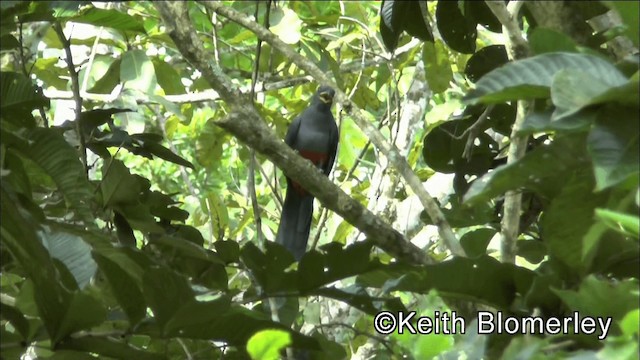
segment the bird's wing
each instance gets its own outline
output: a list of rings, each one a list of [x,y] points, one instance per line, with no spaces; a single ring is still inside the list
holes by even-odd
[[[294,149],[296,144],[301,123],[302,116],[298,116],[290,125],[288,129],[284,140],[287,145]]]

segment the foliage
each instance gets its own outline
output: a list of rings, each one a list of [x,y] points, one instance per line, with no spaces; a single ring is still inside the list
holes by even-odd
[[[439,202],[469,258],[449,258],[446,249],[424,248],[436,262],[428,265],[410,264],[377,251],[369,240],[356,241],[356,229],[332,215],[316,215],[317,243],[297,264],[285,249],[271,241],[278,224],[281,175],[258,153],[255,175],[256,207],[252,207],[249,177],[251,152],[214,124],[230,111],[176,48],[152,2],[3,2],[1,8],[2,73],[0,78],[1,244],[1,330],[3,358],[101,358],[144,359],[277,358],[289,346],[318,358],[349,358],[357,352],[386,357],[542,358],[589,357],[631,359],[638,354],[639,295],[639,87],[637,62],[616,61],[603,38],[624,34],[637,46],[637,2],[595,2],[575,15],[581,24],[611,7],[617,9],[624,20],[619,29],[593,35],[583,44],[566,34],[539,25],[531,11],[522,12],[533,57],[509,62],[505,47],[495,40],[503,26],[482,1],[407,2],[386,0],[379,2],[285,2],[267,11],[263,3],[239,1],[225,4],[261,22],[269,15],[271,31],[329,74],[390,140],[398,135],[400,103],[429,98],[429,111],[405,150],[412,169],[423,179],[450,173],[454,181]],[[259,46],[255,34],[236,23],[209,13],[201,3],[188,2],[189,14],[214,63],[246,90],[251,85],[254,68],[258,69],[257,110],[280,136],[316,87],[293,62],[265,42]],[[340,112],[341,143],[333,180],[353,197],[364,203],[388,192],[396,205],[411,196],[404,187],[377,190],[373,181],[379,155],[349,117]],[[514,316],[561,317],[575,313],[612,318],[607,339],[581,334],[499,336],[478,334],[472,321],[479,308]],[[374,316],[382,311],[409,312],[433,318],[435,312],[456,311],[467,319],[467,333],[381,336],[373,328]],[[524,193],[516,265],[497,261],[490,242],[500,230],[503,195],[512,189]],[[519,161],[506,163],[506,151],[520,100],[530,100],[531,108],[518,132],[529,137],[527,152]],[[432,93],[407,93],[421,66]],[[429,229],[433,221],[423,214],[417,230]],[[73,72],[62,59],[73,60]]]

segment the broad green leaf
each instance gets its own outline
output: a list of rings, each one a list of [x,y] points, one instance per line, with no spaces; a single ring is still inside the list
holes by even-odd
[[[82,337],[71,337],[66,339],[57,346],[58,349],[63,349],[81,351],[101,355],[105,357],[119,359],[154,360],[161,360],[166,359],[166,356],[156,353],[141,350],[129,345],[124,341],[117,341],[111,337],[86,336]]]
[[[617,321],[622,320],[626,314],[630,311],[638,308],[639,295],[638,290],[638,279],[623,280],[613,283],[605,279],[599,279],[594,275],[588,275],[582,282],[578,291],[553,289],[567,306],[571,309],[579,312],[581,316],[599,316],[610,317]]]
[[[533,134],[543,132],[578,132],[587,131],[595,121],[598,113],[591,109],[585,109],[574,114],[552,121],[553,110],[549,110],[541,112],[533,112],[527,115],[522,126],[517,133],[521,134]]]
[[[137,178],[130,173],[128,168],[119,160],[113,158],[104,162],[102,170],[102,179],[100,186],[104,206],[108,206],[127,203],[133,203],[137,201],[142,190],[140,183]]]
[[[181,307],[174,315],[166,325],[167,336],[177,336],[184,338],[214,340],[223,341],[235,346],[244,346],[251,336],[259,331],[269,329],[277,329],[286,331],[290,334],[293,346],[315,349],[319,346],[315,340],[292,331],[282,324],[273,322],[263,313],[250,310],[238,305],[232,304],[226,296],[213,301],[202,302],[193,300],[184,302]]]
[[[280,359],[280,351],[291,344],[290,334],[288,332],[281,330],[269,329],[267,330],[263,330],[258,332],[251,337],[247,343],[247,351],[253,360],[275,360]]]
[[[92,190],[88,181],[77,151],[68,143],[60,133],[50,128],[37,128],[32,131],[29,137],[30,141],[30,146],[26,155],[43,169],[53,180],[64,197],[70,210],[87,224],[93,223],[94,216],[88,202],[93,198]]]
[[[110,94],[115,87],[119,84],[120,80],[121,59],[119,58],[112,61],[109,67],[102,77],[96,80],[92,87],[88,89],[88,92],[95,93],[106,94]]]
[[[597,190],[602,190],[629,180],[629,186],[637,187],[640,170],[640,124],[637,119],[638,109],[634,107],[608,106],[601,109],[598,118],[587,139],[587,146],[593,162]]]
[[[275,25],[270,27],[270,30],[280,38],[284,42],[291,45],[296,44],[301,40],[301,34],[302,22],[296,14],[295,12],[288,8],[283,8],[284,14],[279,23]]]
[[[596,217],[605,223],[607,227],[626,235],[632,236],[638,239],[640,235],[639,231],[640,227],[640,218],[635,215],[631,215],[606,209],[596,209]]]
[[[30,221],[23,217],[24,211],[19,211],[11,201],[12,196],[1,186],[2,192],[2,219],[0,230],[2,237],[2,243],[8,248],[12,255],[25,270],[28,277],[33,283],[33,296],[38,312],[51,339],[54,344],[72,332],[82,330],[98,324],[103,321],[106,315],[106,311],[98,301],[86,294],[77,291],[78,287],[71,274],[63,264],[57,260],[52,260],[36,233],[36,226]]]
[[[367,138],[355,124],[351,118],[345,118],[342,122],[340,132],[340,139],[338,157],[338,165],[343,166],[348,169],[352,167],[356,160],[360,152],[365,146],[367,142]]]
[[[57,258],[64,263],[74,277],[80,289],[84,288],[89,282],[95,273],[97,268],[96,264],[91,257],[91,247],[78,236],[60,231],[55,231],[47,229],[39,234],[43,243],[53,258]]]
[[[193,300],[195,295],[186,278],[166,267],[152,267],[145,271],[143,279],[143,292],[146,302],[153,311],[154,316],[162,328],[171,320],[179,309],[185,304]]]
[[[326,254],[321,254],[313,252],[305,255],[300,261],[298,275],[298,287],[304,291],[334,282],[334,281],[370,271],[379,265],[375,262],[371,261],[369,255],[373,244],[365,240],[343,248],[338,243],[330,243],[322,247]]]
[[[188,161],[178,155],[174,154],[171,150],[155,142],[145,142],[142,147],[150,152],[150,153],[163,159],[192,169],[195,169],[193,165]]]
[[[131,325],[136,324],[146,316],[146,305],[141,288],[141,279],[136,279],[133,277],[118,263],[100,253],[96,252],[93,255],[101,270],[110,286],[113,293],[118,302],[127,316]]]
[[[213,226],[213,236],[219,241],[225,239],[225,234],[229,225],[229,217],[228,210],[224,203],[218,194],[209,191],[203,204],[202,202],[202,210],[204,214],[209,214],[209,220]]]
[[[460,238],[460,242],[467,255],[472,258],[482,256],[486,254],[486,250],[489,243],[492,238],[496,233],[496,230],[487,228],[482,228],[466,233]]]
[[[637,335],[640,331],[640,309],[635,309],[626,314],[620,323],[621,328],[623,333],[628,336]]]
[[[358,276],[357,283],[363,285],[374,287],[380,287],[386,291],[407,291],[425,294],[434,289],[448,298],[468,299],[487,304],[499,309],[509,309],[516,296],[516,292],[523,294],[527,292],[536,276],[533,272],[510,264],[502,263],[488,256],[483,256],[475,259],[463,258],[455,258],[438,264],[419,267],[403,265],[390,265],[378,270]]]
[[[638,16],[639,10],[639,3],[635,1],[603,1],[603,3],[611,8],[615,8],[623,21],[625,28],[626,26],[625,33],[632,41],[637,48],[640,42],[640,26],[639,24],[640,20]]]
[[[159,245],[160,246],[165,246],[172,249],[176,253],[188,259],[190,258],[202,260],[219,265],[224,265],[224,262],[218,258],[217,254],[200,246],[183,239],[164,236],[162,236],[149,241],[150,243]]]
[[[552,197],[558,190],[558,185],[565,181],[567,172],[585,162],[586,158],[584,140],[582,136],[572,136],[557,139],[549,145],[541,145],[514,163],[500,166],[489,173],[474,181],[464,196],[464,202],[471,205],[487,201],[504,193],[508,190],[523,188],[531,189],[547,197]]]
[[[572,38],[563,33],[551,29],[538,26],[534,28],[529,38],[530,45],[533,52],[537,55],[545,53],[560,52],[577,52],[577,44]]]
[[[29,338],[29,324],[24,314],[17,308],[10,305],[4,303],[0,303],[0,314],[2,318],[10,323],[18,333],[22,336],[22,340]]]
[[[163,89],[166,95],[184,94],[186,93],[185,88],[181,81],[181,75],[176,71],[175,67],[168,63],[157,58],[153,58],[152,61],[157,79],[158,83]]]
[[[593,55],[566,53],[547,53],[508,64],[491,72],[478,81],[475,89],[465,96],[464,101],[471,104],[480,102],[487,103],[498,103],[513,100],[541,98],[548,97],[554,76],[560,71],[566,69],[577,69],[585,72],[609,86],[617,86],[626,82],[627,78],[609,62]]]
[[[422,58],[424,63],[425,75],[429,87],[433,93],[440,93],[449,88],[449,84],[453,79],[453,73],[449,59],[449,55],[442,41],[436,39],[435,43],[427,42],[423,43],[423,51]]]
[[[556,107],[551,120],[554,121],[573,114],[580,110],[591,103],[592,99],[602,94],[611,88],[611,86],[596,78],[590,74],[581,70],[568,68],[561,70],[554,76],[551,87],[551,99]]]
[[[436,11],[436,19],[438,29],[443,39],[450,48],[458,52],[469,54],[474,53],[476,47],[477,29],[477,24],[470,18],[468,14],[463,14],[457,2],[447,1],[438,1]]]
[[[70,21],[111,28],[122,31],[132,31],[142,33],[146,33],[140,21],[134,17],[124,12],[112,9],[103,9],[91,7],[68,19]]]
[[[607,196],[602,193],[594,193],[593,186],[593,181],[586,171],[579,171],[572,174],[565,171],[563,175],[570,178],[557,197],[555,197],[544,213],[541,221],[542,237],[549,250],[550,255],[560,260],[576,273],[580,273],[586,270],[589,265],[582,257],[583,238],[587,233],[594,220],[595,207],[603,206]]]
[[[143,50],[131,50],[123,54],[120,69],[120,80],[125,84],[125,88],[132,89],[136,89],[146,94],[153,94],[157,83],[156,76],[153,64]]]
[[[50,58],[40,58],[36,60],[33,66],[33,73],[48,86],[52,86],[57,89],[61,90],[65,90],[69,82],[68,79],[64,79],[65,75],[67,74],[64,68],[54,66],[61,60],[55,56]]]
[[[34,127],[35,122],[30,114],[33,109],[50,106],[49,100],[40,93],[33,84],[32,80],[21,74],[13,72],[3,72],[0,75],[0,114],[4,119],[12,122],[20,126]]]
[[[398,298],[386,296],[374,297],[368,294],[366,290],[360,286],[355,285],[339,289],[335,287],[326,287],[311,291],[308,295],[317,295],[337,300],[345,303],[356,309],[373,316],[383,310],[386,309],[393,312],[406,312],[407,310]]]

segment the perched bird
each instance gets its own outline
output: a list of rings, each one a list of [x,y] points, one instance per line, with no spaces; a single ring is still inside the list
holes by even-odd
[[[331,112],[331,107],[335,93],[331,87],[321,85],[311,99],[311,103],[289,126],[285,139],[286,144],[310,161],[328,176],[335,161],[339,136],[338,128]],[[276,239],[276,242],[287,248],[294,256],[297,262],[301,259],[306,250],[313,213],[313,196],[309,193],[298,183],[287,177],[287,189]]]

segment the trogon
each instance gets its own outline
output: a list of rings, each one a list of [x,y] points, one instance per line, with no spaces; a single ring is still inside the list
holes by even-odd
[[[296,151],[303,157],[309,160],[328,177],[335,160],[339,138],[338,128],[331,112],[331,107],[335,93],[331,87],[321,85],[311,99],[311,103],[289,126],[285,139],[286,144]],[[282,245],[292,253],[297,261],[301,259],[306,250],[312,219],[314,197],[298,183],[287,177],[287,189],[276,239],[276,242]]]

